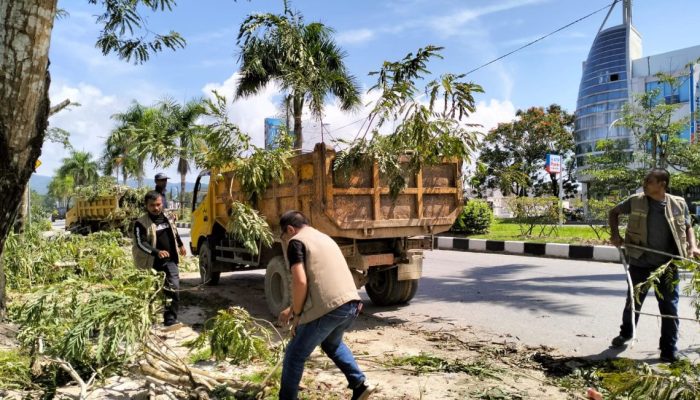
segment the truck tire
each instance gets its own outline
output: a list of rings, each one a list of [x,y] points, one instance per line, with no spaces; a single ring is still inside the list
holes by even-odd
[[[278,316],[280,312],[290,305],[291,299],[291,275],[282,256],[274,256],[267,265],[265,276],[265,296],[268,308],[274,317]]]
[[[201,245],[199,251],[199,268],[200,274],[201,284],[205,284],[210,286],[214,286],[218,284],[220,277],[221,272],[213,272],[213,260],[209,245],[207,241],[203,241]]]
[[[399,281],[404,284],[405,290],[399,297],[397,304],[404,304],[412,300],[416,293],[418,288],[418,284],[419,280],[417,279],[411,280]]]
[[[411,295],[412,288],[411,281],[398,281],[397,268],[390,268],[385,270],[371,271],[368,277],[368,282],[365,287],[367,293],[374,305],[383,306],[405,303]]]

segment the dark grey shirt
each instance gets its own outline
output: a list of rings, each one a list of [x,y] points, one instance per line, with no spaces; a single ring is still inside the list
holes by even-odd
[[[648,202],[647,227],[647,243],[649,248],[672,254],[679,254],[674,241],[670,226],[665,216],[666,201],[659,201],[646,197]],[[639,259],[630,258],[630,265],[646,268],[656,268],[670,261],[671,257],[649,252],[645,252]],[[629,198],[616,205],[616,209],[623,214],[631,214],[631,203]],[[690,216],[686,207],[686,226],[690,225]]]

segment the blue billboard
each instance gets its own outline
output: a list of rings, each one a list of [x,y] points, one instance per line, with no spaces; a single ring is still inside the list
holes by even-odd
[[[265,124],[264,136],[266,149],[272,149],[276,147],[276,142],[281,130],[284,123],[282,119],[278,118],[265,118],[264,122]]]

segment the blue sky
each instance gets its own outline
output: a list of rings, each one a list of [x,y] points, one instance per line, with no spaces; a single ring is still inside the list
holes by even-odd
[[[69,98],[83,105],[58,114],[51,119],[51,125],[71,131],[73,147],[100,155],[104,139],[115,125],[109,116],[124,110],[133,99],[148,105],[167,95],[181,101],[206,95],[213,88],[232,98],[238,67],[238,51],[235,40],[239,25],[250,12],[282,12],[282,0],[181,0],[172,12],[148,14],[149,29],[155,32],[179,31],[189,43],[185,49],[157,54],[147,64],[133,65],[111,56],[105,57],[93,46],[99,31],[94,19],[101,9],[83,0],[62,0],[58,6],[69,12],[69,17],[56,21],[50,50],[52,79],[51,96],[53,103]],[[429,67],[435,73],[464,73],[608,4],[611,0],[378,0],[335,1],[295,0],[291,7],[302,12],[307,22],[320,21],[335,29],[337,40],[347,53],[346,65],[366,90],[374,81],[366,73],[378,69],[384,60],[395,60],[428,44],[444,46],[443,59],[434,61]],[[511,120],[517,109],[558,103],[570,112],[574,111],[582,62],[607,11],[601,12],[530,47],[469,75],[468,79],[483,86],[486,92],[476,97],[479,103],[472,120],[488,129],[500,122]],[[700,40],[689,34],[695,26],[697,0],[633,0],[633,21],[642,36],[644,56],[700,44]],[[272,85],[260,95],[231,104],[231,118],[253,137],[257,144],[262,145],[263,119],[276,113],[278,90]],[[366,116],[365,109],[353,114],[344,113],[329,99],[324,120],[335,137],[353,137],[360,125],[351,123]],[[38,174],[52,175],[67,153],[60,145],[48,143],[44,147]],[[621,22],[621,12],[618,4],[607,26]],[[155,171],[149,165],[147,177]]]

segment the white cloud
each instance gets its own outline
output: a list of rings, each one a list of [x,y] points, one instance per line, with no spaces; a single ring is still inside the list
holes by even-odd
[[[114,125],[110,117],[114,113],[122,111],[128,104],[127,100],[111,95],[104,94],[98,87],[83,83],[74,86],[64,83],[56,82],[51,85],[50,92],[50,98],[53,105],[67,99],[82,106],[65,109],[50,118],[50,127],[58,127],[71,133],[70,142],[77,151],[89,151],[96,158],[100,156],[105,139]],[[37,173],[44,175],[53,175],[55,171],[60,165],[61,159],[68,156],[69,152],[60,144],[45,141],[41,157],[42,165]]]
[[[369,29],[363,28],[364,29],[351,30],[340,32],[335,36],[335,38],[338,44],[359,44],[364,43],[371,40],[375,37],[375,32]]]
[[[489,99],[488,101],[481,101],[477,103],[476,110],[473,114],[468,117],[467,122],[483,125],[478,130],[483,132],[487,132],[495,127],[500,123],[505,122],[509,122],[515,118],[516,108],[510,100]]]
[[[428,18],[426,22],[428,26],[440,33],[444,37],[448,37],[463,34],[466,25],[472,22],[476,22],[482,17],[491,14],[507,11],[512,9],[539,3],[549,0],[510,0],[488,5],[486,7],[466,9],[441,16]]]
[[[257,146],[264,146],[264,119],[268,117],[273,117],[279,113],[278,108],[278,100],[280,91],[276,84],[271,83],[262,91],[254,96],[238,99],[233,103],[233,99],[237,86],[237,81],[240,77],[240,73],[235,73],[221,83],[207,83],[202,89],[203,94],[211,99],[213,97],[212,90],[216,90],[221,95],[225,96],[229,103],[229,118],[251,137],[253,142]]]

